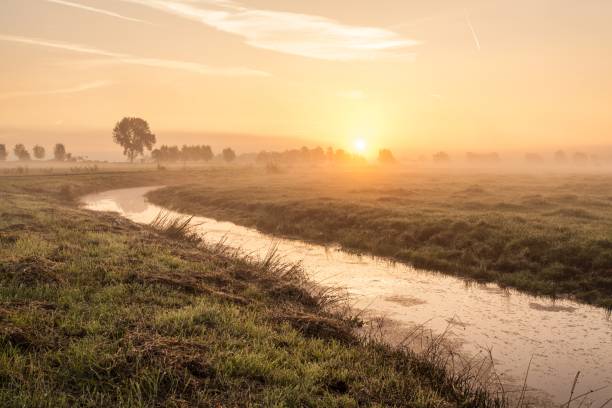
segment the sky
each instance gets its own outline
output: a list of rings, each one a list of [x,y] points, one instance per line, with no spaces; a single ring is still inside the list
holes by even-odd
[[[111,139],[112,126],[125,115],[146,118],[161,143],[205,143],[211,139],[235,143],[238,150],[276,149],[305,144],[351,149],[365,144],[371,153],[385,146],[399,151],[555,149],[570,146],[598,146],[612,144],[612,2],[608,0],[429,0],[310,0],[0,0],[0,143],[54,143],[58,139],[93,156],[118,152]]]

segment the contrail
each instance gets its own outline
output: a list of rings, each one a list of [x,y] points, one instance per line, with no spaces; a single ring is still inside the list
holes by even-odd
[[[46,0],[47,2],[83,10],[112,17],[128,21],[150,24],[150,23],[140,19],[129,17],[110,11],[89,6],[64,0]]]
[[[471,32],[476,46],[479,52],[480,50],[481,52],[481,46],[480,41],[476,32],[472,24],[468,13],[466,9],[465,14],[465,16],[467,24]]]

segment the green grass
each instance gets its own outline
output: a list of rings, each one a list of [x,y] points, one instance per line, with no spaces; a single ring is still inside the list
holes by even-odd
[[[270,259],[258,263],[215,248],[206,248],[176,235],[174,240],[151,228],[139,226],[111,214],[92,213],[75,207],[74,196],[103,189],[149,184],[176,183],[192,180],[195,174],[187,171],[161,175],[157,172],[9,177],[0,179],[0,400],[5,407],[119,406],[204,406],[411,406],[415,407],[492,406],[499,405],[459,377],[450,377],[438,361],[370,342],[353,335],[354,319],[334,312],[316,291],[309,290],[299,269]],[[212,169],[201,175],[202,179],[227,177],[224,172]]]
[[[284,169],[283,174],[267,174],[264,169],[234,172],[232,176],[194,177],[188,185],[179,185],[150,193],[149,198],[159,204],[189,213],[233,221],[269,233],[326,244],[337,243],[349,250],[391,258],[412,264],[417,267],[445,272],[480,281],[490,281],[531,293],[556,297],[569,297],[588,303],[612,309],[612,194],[610,190],[612,174],[536,174],[464,172],[455,170],[439,171],[360,169]]]

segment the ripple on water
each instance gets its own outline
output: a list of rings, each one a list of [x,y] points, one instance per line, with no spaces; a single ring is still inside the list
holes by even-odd
[[[427,303],[427,302],[421,299],[416,298],[408,296],[397,295],[393,295],[393,296],[386,297],[385,300],[392,302],[397,303],[403,306],[408,307],[415,306]]]
[[[529,305],[530,308],[535,310],[553,312],[564,312],[573,313],[577,308],[569,306],[564,306],[552,304],[550,305],[544,305],[533,302],[530,302]]]

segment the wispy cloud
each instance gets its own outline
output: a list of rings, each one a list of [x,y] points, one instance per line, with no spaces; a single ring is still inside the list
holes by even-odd
[[[193,62],[141,57],[127,54],[114,52],[78,44],[68,43],[35,38],[6,35],[0,34],[0,41],[5,41],[45,47],[70,51],[85,54],[107,57],[108,62],[127,64],[186,71],[198,74],[207,75],[234,76],[253,76],[260,77],[271,76],[267,72],[241,67],[215,67]]]
[[[107,80],[97,81],[88,83],[84,83],[73,87],[50,90],[28,91],[21,91],[4,93],[0,93],[0,100],[4,99],[8,99],[20,97],[35,96],[48,95],[69,94],[78,93],[109,86],[113,84],[113,81]]]
[[[65,6],[80,9],[86,11],[120,19],[133,22],[144,23],[149,23],[143,20],[122,15],[118,13],[85,5],[68,1],[62,0],[43,0],[47,2]]]
[[[226,0],[203,0],[199,2],[180,0],[123,0],[121,1],[139,4],[185,18],[197,21],[221,31],[243,37],[249,46],[300,56],[328,60],[365,60],[383,58],[413,58],[413,54],[405,49],[420,44],[416,40],[404,38],[394,31],[381,28],[346,25],[334,20],[320,16],[251,8],[235,2]]]

